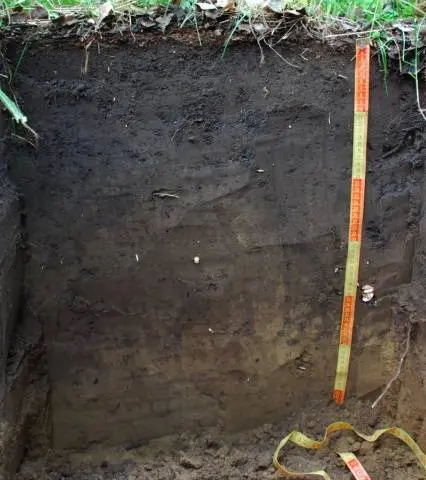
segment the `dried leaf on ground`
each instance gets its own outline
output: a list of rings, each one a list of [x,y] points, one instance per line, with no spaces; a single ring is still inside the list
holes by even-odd
[[[213,19],[211,20],[215,20],[218,18],[222,15],[222,12],[217,10],[214,11],[210,10],[206,10],[208,11],[204,11],[204,15],[208,18]]]
[[[164,33],[168,25],[170,24],[173,17],[173,15],[171,12],[170,14],[166,14],[160,17],[158,17],[155,19],[157,23],[160,27],[163,33]]]
[[[217,0],[216,3],[216,4],[218,8],[222,8],[225,10],[233,10],[235,7],[235,2],[232,0]]]
[[[96,28],[100,28],[99,27],[104,19],[113,11],[113,6],[110,0],[107,1],[103,3],[98,6],[99,13],[96,22]]]
[[[60,16],[57,21],[58,21],[59,24],[63,26],[71,26],[75,24],[79,21],[75,15],[70,15],[66,14],[68,15],[60,15]]]
[[[253,26],[253,30],[257,33],[261,35],[267,32],[268,31],[268,27],[262,23],[254,23]]]
[[[238,27],[238,29],[239,31],[243,31],[247,33],[251,33],[252,31],[252,29],[250,25],[246,23],[241,23]]]
[[[145,28],[150,28],[156,25],[156,22],[155,22],[151,20],[141,20],[140,23],[141,26]]]
[[[266,5],[271,10],[276,13],[284,13],[285,9],[285,3],[281,0],[269,0]]]
[[[197,6],[202,10],[214,10],[217,8],[216,5],[213,4],[208,2],[197,2]]]
[[[48,19],[49,17],[48,11],[44,8],[39,6],[37,6],[29,12],[29,14],[30,18],[37,19]]]

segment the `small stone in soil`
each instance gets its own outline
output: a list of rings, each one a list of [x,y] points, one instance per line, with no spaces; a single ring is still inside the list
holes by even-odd
[[[266,452],[264,453],[259,455],[256,459],[256,464],[255,471],[267,470],[272,464],[272,458],[270,453]]]
[[[351,447],[351,451],[354,452],[358,452],[361,448],[362,445],[361,442],[354,442]]]
[[[221,445],[219,441],[214,438],[209,437],[209,438],[206,439],[205,444],[206,448],[211,449],[218,449]]]
[[[221,457],[225,457],[229,456],[230,450],[231,450],[229,446],[225,445],[219,449],[216,453],[215,456],[219,458]]]
[[[192,457],[190,457],[184,454],[181,454],[180,463],[181,466],[187,469],[200,469],[202,465],[202,463],[199,459]]]
[[[75,88],[75,90],[74,88],[75,93],[81,93],[86,90],[87,86],[83,83],[79,83]]]
[[[231,464],[236,467],[240,467],[246,464],[247,462],[247,457],[243,455],[240,455],[238,456],[232,460]]]
[[[363,442],[359,450],[359,454],[364,455],[368,455],[372,453],[374,449],[374,444],[369,442],[365,442],[367,441]]]
[[[354,447],[354,446],[350,440],[350,437],[341,437],[336,440],[333,450],[334,449],[338,452],[352,452]]]
[[[316,427],[316,422],[314,420],[310,420],[306,425],[309,430],[311,430]]]

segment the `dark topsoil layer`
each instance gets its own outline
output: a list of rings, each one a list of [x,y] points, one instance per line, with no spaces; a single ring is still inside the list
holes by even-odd
[[[353,72],[352,53],[342,55],[316,44],[277,47],[285,62],[267,48],[262,66],[257,45],[233,45],[221,60],[221,47],[195,48],[173,40],[138,38],[123,49],[105,42],[85,50],[71,44],[40,42],[31,46],[24,57],[14,86],[32,126],[41,136],[38,151],[11,136],[6,154],[10,175],[25,201],[24,225],[27,236],[23,324],[41,323],[44,364],[41,374],[49,386],[43,406],[43,424],[26,428],[27,456],[20,478],[210,479],[271,477],[270,457],[280,437],[295,425],[318,437],[327,423],[345,418],[366,431],[398,421],[425,446],[424,393],[419,379],[425,372],[423,356],[424,323],[414,324],[411,350],[400,379],[374,412],[370,406],[398,367],[408,320],[415,323],[422,314],[401,301],[423,278],[423,241],[424,130],[416,111],[413,83],[394,78],[385,85],[378,69],[373,67],[368,156],[369,160],[365,226],[360,282],[376,285],[377,305],[359,305],[347,409],[338,409],[330,401],[335,365],[346,251],[352,139]],[[346,436],[338,447],[357,450],[374,478],[388,480],[423,478],[412,456],[391,439],[373,449]],[[351,478],[335,459],[291,450],[289,461],[297,469],[311,469],[325,463],[337,478]],[[43,473],[39,436],[44,434],[53,453],[47,456],[50,467]],[[266,422],[274,424],[241,435],[228,432],[255,427]],[[10,46],[9,57],[18,56],[20,48]],[[81,451],[69,457],[64,451]]]

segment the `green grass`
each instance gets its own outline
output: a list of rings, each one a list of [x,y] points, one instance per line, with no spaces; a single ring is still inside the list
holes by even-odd
[[[321,8],[326,15],[337,17],[345,17],[352,20],[363,18],[375,24],[385,24],[400,19],[411,18],[415,16],[416,12],[416,2],[413,0],[397,0],[391,1],[369,0],[318,0],[311,3]]]
[[[8,96],[1,88],[0,90],[0,101],[4,106],[10,113],[16,122],[24,125],[27,123],[27,119],[15,102],[11,99]]]
[[[362,18],[375,24],[383,24],[400,19],[413,18],[416,12],[416,0],[283,0],[283,4],[290,9],[306,8],[311,15],[320,15],[326,17],[344,17],[351,20]],[[18,8],[29,10],[35,7],[44,7],[52,16],[56,16],[61,9],[73,7],[83,12],[92,13],[102,1],[92,0],[0,0],[0,13],[7,14]],[[130,0],[124,4],[140,8],[147,8],[159,5],[167,5],[170,0]],[[193,8],[196,0],[182,0],[181,4],[183,8]],[[124,3],[120,1],[116,4],[120,9],[119,3]]]

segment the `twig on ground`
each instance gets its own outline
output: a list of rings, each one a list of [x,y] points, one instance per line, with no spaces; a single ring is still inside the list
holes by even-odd
[[[173,198],[178,199],[180,198],[179,195],[171,193],[159,192],[153,192],[152,195],[154,197],[158,197],[162,199],[165,198]]]
[[[426,117],[425,113],[426,109],[423,109],[421,103],[420,99],[420,95],[419,78],[420,72],[418,68],[418,58],[419,36],[419,31],[423,24],[424,19],[422,19],[416,31],[415,52],[415,58],[414,62],[415,72],[414,71],[415,77],[414,76],[416,91],[416,98],[418,110],[422,117],[426,122]]]
[[[418,74],[417,73],[415,82],[416,84],[416,95],[418,110],[421,115],[426,122],[426,117],[425,113],[426,109],[423,109],[421,105],[420,98],[419,89]]]
[[[29,144],[30,145],[35,149],[37,150],[38,148],[38,136],[36,132],[32,129],[30,127],[26,126],[27,129],[33,134],[35,138],[35,142],[33,142],[17,134],[13,133],[12,132],[11,136]]]
[[[290,62],[283,57],[273,46],[264,39],[265,44],[283,61],[290,66],[299,70],[303,70],[303,68]]]
[[[299,55],[303,60],[308,61],[310,60],[304,56],[304,53],[309,49],[305,48]]]
[[[91,39],[85,47],[85,58],[84,65],[82,68],[82,74],[87,74],[88,70],[89,56],[89,49],[93,42],[93,39]]]
[[[394,27],[388,27],[390,28],[385,28],[378,30],[379,29],[373,30],[367,30],[361,31],[349,32],[334,34],[329,34],[324,37],[325,38],[343,37],[346,36],[369,35],[372,33],[379,33],[383,31],[390,31],[394,30]]]
[[[400,359],[399,363],[398,368],[395,374],[390,380],[383,391],[375,401],[372,405],[372,408],[375,408],[380,401],[388,391],[391,387],[393,383],[397,380],[401,372],[404,361],[409,351],[410,345],[410,338],[412,329],[412,325],[413,324],[409,323],[407,332],[405,349]]]
[[[176,127],[175,131],[172,136],[171,138],[171,142],[173,142],[178,132],[182,130],[187,124],[188,123],[188,119],[184,119],[182,123],[177,127]]]
[[[295,21],[294,20],[291,25],[287,30],[284,35],[280,37],[280,39],[276,42],[275,42],[274,46],[278,45],[280,42],[284,40],[284,41],[288,40],[288,39],[293,32],[293,30],[300,21],[299,19]],[[272,34],[271,37],[272,39]]]
[[[273,37],[277,31],[281,28],[281,24],[282,25],[284,21],[284,17],[278,21],[276,26],[272,29],[271,34],[270,36]]]
[[[260,60],[260,64],[264,65],[265,59],[263,49],[261,43],[261,41],[263,36],[257,36],[252,24],[251,17],[249,17],[249,23],[251,30],[252,33],[256,40],[259,47],[261,56]]]

